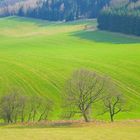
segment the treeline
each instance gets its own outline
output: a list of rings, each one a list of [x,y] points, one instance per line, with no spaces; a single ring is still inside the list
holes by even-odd
[[[97,115],[102,115],[106,113],[108,113],[112,122],[114,121],[114,118],[118,113],[126,111],[126,100],[122,93],[120,92],[112,80],[105,76],[102,76],[95,72],[84,69],[81,69],[74,71],[70,79],[67,80],[65,85],[64,92],[62,97],[62,101],[61,108],[62,112],[60,112],[60,117],[64,119],[70,119],[74,117],[74,116],[81,117],[87,122],[91,120],[93,115],[93,108],[100,108],[99,112],[101,113]],[[28,122],[45,121],[46,121],[52,117],[55,108],[54,105],[55,105],[53,101],[49,99],[37,96],[25,96],[15,91],[9,94],[5,95],[0,98],[0,120],[2,120],[6,123]],[[99,102],[98,104],[96,103]]]
[[[17,15],[20,9],[22,8],[22,9],[24,13],[29,9],[33,9],[37,7],[42,0],[11,0],[13,1],[9,0],[4,0],[0,1],[0,17],[10,16]]]
[[[49,20],[55,20],[53,21],[62,20],[72,20],[84,18],[92,18],[97,17],[101,9],[106,5],[108,5],[110,0],[26,0],[19,2],[20,1],[15,2],[15,4],[4,6],[1,8],[0,9],[0,15],[2,16],[13,15],[17,15],[22,16],[31,17]]]
[[[140,36],[140,1],[138,0],[133,0],[129,1],[126,1],[126,2],[122,4],[119,4],[119,6],[113,6],[115,5],[107,7],[102,10],[98,17],[98,21],[99,25],[98,27],[103,30],[107,30],[117,32],[121,32],[127,34],[131,34],[135,35]]]
[[[24,96],[19,93],[13,92],[9,94],[2,97],[1,96],[0,103],[0,118],[6,123],[26,122],[35,121],[47,120],[49,115],[53,108],[53,103],[51,100],[42,98],[42,97],[35,96],[31,97]]]

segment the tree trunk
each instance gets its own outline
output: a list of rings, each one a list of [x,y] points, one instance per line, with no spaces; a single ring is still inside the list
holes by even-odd
[[[110,115],[111,122],[114,122],[114,115]]]
[[[41,114],[38,120],[38,122],[42,120],[42,118],[43,114]]]
[[[15,116],[14,122],[17,123],[17,113]]]
[[[84,111],[83,115],[85,122],[89,122],[88,118],[85,112]]]
[[[46,111],[46,108],[44,111],[40,116],[38,120],[39,121],[41,121],[43,116],[44,116],[44,115]]]
[[[114,122],[114,114],[112,110],[111,105],[109,109],[110,117],[111,122]]]
[[[12,123],[13,122],[10,115],[7,115],[7,121],[8,123]]]
[[[33,112],[33,123],[35,121],[36,113],[37,113],[36,110]]]
[[[24,120],[24,113],[22,111],[21,117],[21,121],[23,124]]]
[[[32,113],[30,111],[28,118],[28,123],[31,119],[31,117]]]
[[[21,116],[21,122],[24,122],[24,107],[22,107]]]

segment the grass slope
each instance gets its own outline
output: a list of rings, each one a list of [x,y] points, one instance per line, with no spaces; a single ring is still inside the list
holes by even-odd
[[[24,94],[29,95],[40,95],[46,97],[52,98],[56,103],[57,108],[54,113],[56,119],[60,110],[61,96],[63,93],[63,88],[65,81],[75,69],[82,68],[86,68],[94,70],[108,75],[113,78],[129,100],[128,99],[128,104],[132,106],[133,110],[127,114],[120,114],[117,119],[130,118],[140,118],[140,46],[140,40],[139,38],[101,31],[88,31],[84,30],[86,24],[87,25],[92,26],[92,30],[96,29],[96,20],[91,20],[79,21],[66,23],[56,22],[50,22],[44,21],[25,18],[13,17],[9,17],[7,18],[1,18],[0,21],[0,95],[4,94],[13,88],[19,88]]]

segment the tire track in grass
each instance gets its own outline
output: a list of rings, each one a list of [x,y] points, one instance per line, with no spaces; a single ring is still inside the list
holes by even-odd
[[[20,72],[16,71],[14,71],[16,72],[12,71],[13,73],[13,75],[15,75],[21,79],[21,81],[25,81],[23,82],[27,84],[24,84],[28,87],[30,87],[30,89],[32,89],[36,94],[36,91],[44,96],[44,93],[43,95],[41,90],[38,90],[41,88],[33,86],[35,84],[32,84],[32,80],[33,82],[32,78],[34,77],[38,79],[40,80],[38,81],[40,81],[44,80],[42,81],[46,83],[44,84],[49,83],[46,85],[53,87],[53,89],[58,90],[54,85],[49,82],[49,80],[45,81],[47,80],[45,79],[36,72],[32,70],[28,67],[20,63],[20,64],[10,61],[11,62],[4,60],[3,61],[5,62],[9,64],[10,64],[14,65],[15,69],[17,66],[17,69],[15,70],[20,69]],[[26,74],[24,73],[23,75],[21,72],[21,70],[25,70],[22,72],[26,71],[28,73]],[[31,80],[30,78],[26,78],[28,79],[28,83],[27,80],[25,78],[29,76],[32,75]],[[54,93],[59,93],[59,91],[58,91]],[[26,76],[24,79],[25,74]],[[54,96],[55,96],[57,95],[52,95]],[[29,86],[26,85],[31,85]],[[48,92],[50,92],[49,90]],[[51,95],[53,94],[49,94]],[[58,98],[58,95],[57,96]]]

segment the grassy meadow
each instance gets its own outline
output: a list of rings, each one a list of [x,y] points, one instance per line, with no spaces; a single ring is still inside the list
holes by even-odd
[[[140,131],[140,122],[136,122],[132,121],[134,122],[117,122],[112,124],[110,123],[96,123],[84,124],[80,124],[68,127],[61,127],[53,128],[55,127],[49,128],[36,128],[38,127],[32,128],[27,128],[29,127],[23,128],[10,128],[10,126],[9,126],[6,128],[0,128],[0,140],[138,140],[140,136],[139,129]]]
[[[1,96],[14,88],[20,90],[23,94],[31,96],[32,95],[39,95],[53,99],[55,103],[56,108],[53,113],[53,119],[58,119],[59,114],[61,111],[60,104],[61,106],[61,95],[63,95],[63,89],[65,82],[70,76],[73,71],[80,68],[87,68],[109,76],[115,81],[128,100],[128,106],[131,106],[132,110],[128,113],[122,113],[117,116],[117,119],[133,119],[140,118],[140,38],[102,31],[98,31],[96,28],[97,25],[96,20],[84,20],[66,23],[58,22],[50,22],[32,19],[15,17],[0,18],[0,94]],[[128,127],[125,131],[125,126],[121,126],[122,132],[118,127],[109,125],[107,129],[101,126],[101,129],[97,127],[93,127],[93,129],[88,128],[85,133],[85,128],[71,129],[72,128],[66,129],[43,129],[41,132],[37,129],[24,129],[24,131],[12,129],[9,132],[8,129],[0,130],[1,135],[0,140],[6,140],[7,138],[6,134],[11,135],[11,140],[19,137],[24,134],[26,136],[19,139],[27,140],[32,138],[32,136],[36,139],[45,140],[48,136],[48,139],[54,139],[58,137],[57,132],[60,132],[61,136],[57,139],[69,139],[68,133],[73,135],[73,139],[79,140],[85,136],[86,140],[91,139],[90,134],[94,136],[94,129],[96,129],[100,135],[100,131],[104,132],[104,134],[95,138],[95,140],[100,140],[110,133],[112,134],[107,140],[112,140],[117,134],[118,140],[122,140],[121,136],[125,136],[126,132],[130,132],[132,128]],[[135,136],[137,140],[139,136],[137,133],[140,128],[138,125],[129,136],[128,134],[123,140],[128,140]],[[95,112],[93,117],[103,119],[102,116],[97,116]],[[75,138],[76,133],[79,137]],[[14,135],[17,131],[17,135]]]

